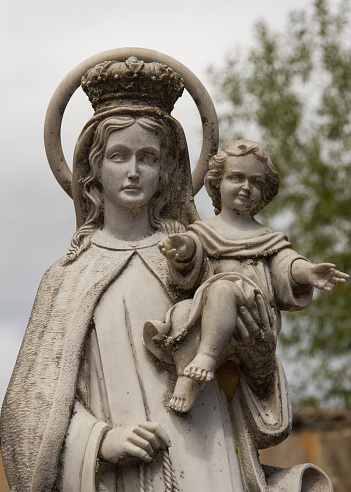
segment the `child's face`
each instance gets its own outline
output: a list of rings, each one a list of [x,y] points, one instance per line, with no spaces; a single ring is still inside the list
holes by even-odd
[[[262,191],[265,181],[265,169],[264,165],[253,153],[242,156],[231,156],[226,159],[223,175],[220,187],[221,200],[222,204],[222,210],[236,211],[242,214],[251,214],[256,210],[262,199]]]

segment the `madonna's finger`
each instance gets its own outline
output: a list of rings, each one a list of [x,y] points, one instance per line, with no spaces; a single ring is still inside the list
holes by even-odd
[[[133,433],[133,435],[128,438],[128,442],[129,442],[139,447],[146,452],[152,457],[153,457],[155,456],[155,452],[153,447],[152,446],[147,440],[135,433]]]
[[[153,456],[152,456],[146,451],[138,445],[132,442],[127,442],[125,446],[125,451],[126,457],[130,457],[129,456],[137,458],[141,460],[142,461],[149,462],[149,463],[153,461]]]
[[[146,422],[142,424],[139,426],[154,433],[167,447],[171,447],[171,441],[167,433],[160,424],[153,422]]]
[[[149,442],[155,452],[159,451],[160,448],[165,449],[166,449],[167,445],[161,440],[152,432],[140,426],[133,432],[139,436],[148,442]]]
[[[247,343],[247,345],[251,342],[250,335],[248,331],[240,317],[237,317],[237,330],[242,342],[246,345]]]
[[[259,325],[251,314],[251,313],[245,306],[241,306],[239,310],[240,315],[239,313],[240,318],[244,324],[249,333],[255,336],[259,333]]]
[[[266,331],[271,329],[271,321],[269,318],[264,300],[261,294],[257,294],[256,297],[256,301],[258,309],[260,323],[264,330],[266,330]]]

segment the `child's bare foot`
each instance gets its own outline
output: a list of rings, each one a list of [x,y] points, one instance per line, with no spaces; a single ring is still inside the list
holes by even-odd
[[[178,412],[184,413],[189,411],[193,406],[195,402],[196,398],[198,394],[204,386],[205,383],[190,378],[186,376],[179,376],[175,387],[173,395],[169,403],[169,407]]]
[[[186,367],[184,371],[184,375],[190,378],[196,379],[200,381],[211,381],[214,377],[214,373],[216,365],[216,359],[209,355],[200,353],[196,356],[190,364]]]

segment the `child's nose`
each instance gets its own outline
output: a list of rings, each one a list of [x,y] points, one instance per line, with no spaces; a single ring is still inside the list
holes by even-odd
[[[246,180],[244,180],[243,185],[242,184],[243,189],[248,190],[250,189],[250,184],[248,179]]]

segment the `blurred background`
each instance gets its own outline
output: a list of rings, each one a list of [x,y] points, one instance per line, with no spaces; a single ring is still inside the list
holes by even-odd
[[[1,217],[3,234],[1,242],[0,397],[2,401],[21,341],[39,282],[45,270],[65,252],[75,228],[73,204],[56,182],[47,164],[42,137],[46,108],[52,94],[65,75],[83,60],[98,52],[125,46],[139,46],[161,51],[179,60],[200,78],[214,100],[220,119],[221,144],[237,138],[247,138],[258,142],[266,148],[281,176],[281,192],[265,210],[261,220],[275,229],[286,232],[295,249],[315,262],[326,261],[336,263],[338,269],[351,274],[351,29],[350,0],[284,0],[248,0],[241,2],[234,0],[178,0],[177,4],[158,0],[126,2],[113,0],[33,1],[3,0],[0,35],[3,65],[0,94],[2,130],[0,134],[2,165]],[[263,461],[282,466],[311,461],[323,467],[334,481],[336,492],[346,491],[351,480],[348,462],[351,457],[351,363],[351,281],[336,287],[332,294],[317,292],[309,310],[285,317],[278,348],[290,381],[296,428],[287,441],[264,457]],[[77,91],[68,106],[63,120],[62,139],[67,163],[71,163],[75,141],[81,129],[93,112],[83,91]],[[177,104],[174,114],[186,131],[192,164],[196,164],[201,145],[201,124],[195,105],[186,93]],[[195,199],[202,219],[213,216],[212,204],[203,189]]]

